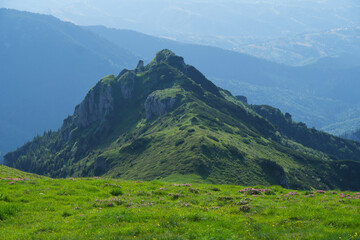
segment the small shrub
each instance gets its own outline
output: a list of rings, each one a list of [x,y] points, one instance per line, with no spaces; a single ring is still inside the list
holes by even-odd
[[[66,211],[65,210],[62,214],[62,217],[68,217],[72,215],[72,214]]]
[[[185,142],[184,139],[179,139],[175,142],[175,146],[178,146],[184,143]]]
[[[152,191],[152,194],[159,196],[162,196],[167,195],[166,191],[162,190],[154,190],[156,191]]]
[[[241,201],[234,204],[239,205],[240,205],[240,206],[249,204],[249,201],[245,200],[241,200]]]
[[[199,193],[199,189],[193,188],[190,187],[189,190],[190,192],[195,193]]]
[[[192,205],[189,203],[181,203],[180,206],[184,207],[188,207]]]
[[[168,195],[173,197],[171,198],[175,200],[180,198],[181,196],[182,195],[178,193],[174,194],[171,193]]]
[[[247,188],[243,189],[238,192],[243,193],[246,195],[261,195],[262,192],[266,192],[264,191],[266,190],[262,189]]]
[[[187,217],[189,221],[194,222],[200,222],[202,219],[201,215],[200,215],[196,213],[197,214],[191,215]]]
[[[10,201],[9,197],[5,195],[0,193],[0,201],[10,202]]]
[[[212,191],[221,191],[221,189],[216,187],[209,189]]]
[[[123,200],[119,199],[116,198],[112,200],[116,205],[124,205],[122,204],[127,203]]]
[[[250,212],[251,208],[248,204],[246,205],[244,205],[240,206],[239,211],[246,213]]]
[[[146,196],[150,194],[144,191],[138,191],[137,194],[137,196]]]
[[[189,202],[194,205],[198,205],[199,203],[200,202],[196,199],[191,199]]]
[[[62,196],[68,196],[69,194],[69,193],[63,190],[59,191],[55,194]]]
[[[121,188],[113,188],[110,192],[110,194],[114,196],[118,196],[123,195],[123,192]]]
[[[291,196],[300,195],[296,192],[289,192],[289,193],[282,195],[285,197]]]
[[[11,204],[7,204],[8,203],[4,204],[0,204],[0,222],[6,219],[7,219],[8,216],[12,216],[13,215],[18,211],[17,207]]]
[[[233,200],[233,197],[227,196],[223,196],[225,197],[218,197],[218,200],[221,201],[229,201]]]
[[[194,116],[191,120],[192,123],[196,123],[199,122],[197,118],[195,117]]]
[[[129,208],[133,206],[135,204],[132,202],[127,202],[124,204],[125,208]]]
[[[275,192],[271,189],[265,189],[264,193],[266,194],[264,195],[275,195]]]
[[[216,137],[211,135],[207,135],[207,137],[217,142],[219,142],[219,141]]]

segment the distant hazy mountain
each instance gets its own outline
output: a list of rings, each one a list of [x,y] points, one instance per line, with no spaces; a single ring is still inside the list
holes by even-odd
[[[261,104],[269,104],[277,107],[284,111],[292,113],[295,120],[305,122],[310,126],[321,128],[332,124],[339,123],[337,129],[341,132],[346,131],[348,126],[340,123],[357,118],[360,108],[358,91],[360,83],[358,79],[360,68],[357,64],[348,64],[351,59],[347,58],[334,60],[330,59],[321,61],[304,67],[292,67],[276,64],[246,55],[213,47],[178,43],[170,40],[158,38],[127,30],[118,30],[97,26],[87,28],[114,43],[126,48],[147,60],[156,53],[158,49],[168,48],[188,59],[189,63],[195,65],[218,85],[231,90],[234,94],[247,96],[250,103]]]
[[[356,27],[354,28],[343,28],[333,29],[326,31],[304,34],[272,40],[260,43],[253,43],[241,46],[236,50],[272,61],[289,65],[304,65],[322,60],[316,64],[324,67],[327,65],[332,68],[342,68],[360,65],[360,27]]]
[[[0,151],[5,152],[13,150],[37,134],[42,134],[45,130],[57,128],[63,117],[71,113],[73,107],[100,76],[111,73],[119,72],[122,68],[136,63],[136,58],[130,53],[86,30],[73,24],[64,22],[50,16],[12,10],[0,9]]]
[[[360,142],[360,127],[359,129],[353,132],[348,132],[342,135],[341,136],[341,137],[352,140]]]
[[[271,39],[288,37],[304,33],[324,31],[330,29],[360,26],[360,1],[352,0],[341,1],[337,0],[259,0],[255,1],[247,0],[228,0],[224,1],[212,0],[155,0],[151,1],[145,0],[120,1],[116,0],[97,1],[89,0],[25,0],[2,0],[3,7],[20,9],[35,12],[51,14],[62,19],[71,21],[80,25],[103,25],[117,28],[130,29],[158,36],[166,36],[181,41],[217,46],[229,49],[237,48],[243,44],[258,42]]]

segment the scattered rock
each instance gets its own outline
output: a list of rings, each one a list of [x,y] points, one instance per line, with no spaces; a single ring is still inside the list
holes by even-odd
[[[235,98],[245,104],[249,104],[248,103],[247,97],[243,96],[236,96]]]

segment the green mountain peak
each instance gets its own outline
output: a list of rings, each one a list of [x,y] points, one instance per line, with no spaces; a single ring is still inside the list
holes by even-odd
[[[167,62],[171,57],[175,57],[182,58],[177,56],[172,51],[168,49],[164,49],[164,50],[159,51],[156,55],[154,59],[157,63],[163,62],[163,61]]]
[[[291,117],[273,109],[248,105],[238,100],[227,91],[217,87],[193,66],[185,64],[184,59],[167,50],[161,50],[146,67],[141,60],[134,70],[124,70],[117,76],[109,75],[101,79],[88,93],[80,104],[76,106],[73,115],[66,118],[60,130],[56,132],[49,132],[5,156],[5,163],[10,166],[35,173],[48,175],[53,177],[102,175],[130,179],[169,179],[180,178],[215,183],[231,183],[247,185],[272,184],[295,188],[328,188],[358,189],[360,185],[357,175],[360,171],[360,162],[344,161],[342,155],[356,161],[360,150],[360,144],[333,137],[292,122]],[[328,150],[339,145],[343,147],[339,150]],[[303,140],[307,138],[311,138],[310,143]],[[291,132],[301,132],[295,135]],[[322,147],[317,147],[318,142]]]

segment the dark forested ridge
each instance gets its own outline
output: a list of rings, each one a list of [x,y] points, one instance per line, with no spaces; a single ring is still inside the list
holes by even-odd
[[[65,119],[60,130],[48,132],[5,156],[6,165],[24,170],[54,177],[100,175],[130,179],[142,179],[146,180],[166,178],[176,175],[197,175],[205,182],[219,183],[254,184],[279,184],[286,187],[306,189],[313,188],[325,188],[358,189],[360,165],[358,157],[360,153],[360,144],[331,136],[313,129],[309,129],[303,124],[293,123],[289,114],[283,115],[279,110],[257,106],[249,106],[231,95],[228,91],[218,88],[193,66],[185,64],[183,58],[167,50],[163,50],[146,66],[141,60],[135,70],[124,70],[117,76],[109,75],[100,80],[88,93],[84,99],[75,109],[73,115]],[[307,142],[308,137],[314,141]],[[273,113],[278,116],[272,118]]]

